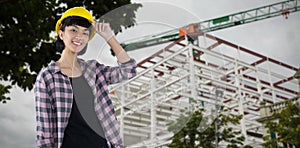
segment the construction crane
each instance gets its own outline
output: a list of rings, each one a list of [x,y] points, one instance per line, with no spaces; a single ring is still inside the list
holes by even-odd
[[[121,44],[126,51],[131,51],[146,47],[157,45],[172,41],[175,41],[186,35],[190,37],[194,38],[205,33],[223,29],[236,26],[253,22],[266,19],[271,18],[282,15],[287,19],[289,14],[295,12],[300,11],[300,0],[289,0],[280,2],[273,4],[264,6],[257,8],[244,11],[224,16],[204,21],[197,23],[190,24],[182,27],[178,29],[174,29],[169,31],[154,35],[149,36],[141,40],[132,41],[127,43],[125,42]]]

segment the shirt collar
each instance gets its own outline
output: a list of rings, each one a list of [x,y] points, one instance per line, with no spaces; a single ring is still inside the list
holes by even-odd
[[[85,69],[87,65],[86,66],[87,63],[82,59],[79,58],[77,59],[79,64],[80,65],[82,70],[84,70]]]
[[[59,67],[54,60],[50,60],[52,61],[48,64],[48,67],[51,73],[56,73],[61,71]],[[83,59],[78,58],[78,61],[82,69],[85,69],[86,68],[86,64]]]
[[[55,73],[60,72],[60,69],[54,60],[50,60],[52,61],[48,64],[49,71],[52,73]]]

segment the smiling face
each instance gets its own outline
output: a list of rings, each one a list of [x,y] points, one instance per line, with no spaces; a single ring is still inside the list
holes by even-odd
[[[65,50],[65,49],[74,53],[77,53],[77,55],[81,55],[85,53],[87,48],[87,43],[90,39],[92,30],[92,24],[86,19],[82,17],[76,16],[71,16],[64,19],[59,26],[58,36],[56,42],[56,46],[58,51],[61,52]]]
[[[87,44],[87,43],[89,39],[89,32],[88,28],[83,27],[78,25],[73,25],[69,26],[66,26],[63,32],[61,29],[59,32],[59,36],[64,43],[66,51],[67,50],[69,50],[76,53],[80,52]]]

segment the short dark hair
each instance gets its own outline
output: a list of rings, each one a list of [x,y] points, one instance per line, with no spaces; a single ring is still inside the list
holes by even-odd
[[[71,26],[76,25],[87,28],[91,28],[90,27],[92,24],[86,19],[82,17],[76,16],[71,16],[66,18],[62,21],[61,25],[60,30],[65,31],[65,27],[67,26]],[[58,35],[57,37],[55,45],[56,44],[57,51],[61,54],[65,47],[63,40],[62,41]],[[81,51],[77,54],[79,55],[83,55],[86,52],[87,48],[87,44],[82,51],[81,49]],[[90,32],[92,31],[90,30],[89,30]]]

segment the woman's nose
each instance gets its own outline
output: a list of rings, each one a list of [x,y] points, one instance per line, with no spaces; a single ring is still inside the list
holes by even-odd
[[[85,35],[86,34],[82,33],[78,32],[75,37],[77,39],[84,39]]]
[[[77,39],[81,39],[81,36],[80,35],[76,35],[75,38]]]
[[[81,39],[82,38],[82,34],[81,33],[77,33],[75,37],[77,39]]]

